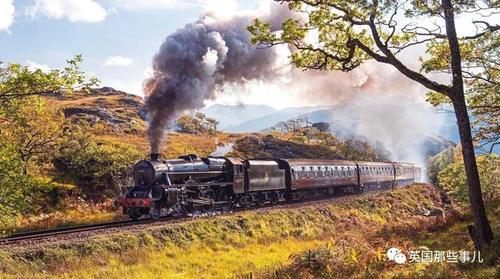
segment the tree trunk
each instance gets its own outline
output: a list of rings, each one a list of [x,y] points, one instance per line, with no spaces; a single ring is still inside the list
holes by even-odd
[[[474,221],[474,229],[469,231],[477,249],[483,249],[490,245],[493,237],[493,235],[486,213],[481,189],[479,176],[471,133],[470,123],[464,96],[462,90],[462,95],[458,92],[454,92],[454,96],[452,100],[457,122],[460,138],[467,181],[469,200],[471,205],[471,209]]]
[[[469,200],[470,201],[472,214],[474,221],[474,226],[469,231],[477,249],[483,249],[488,247],[491,243],[493,235],[486,213],[482,194],[471,132],[470,122],[465,99],[461,63],[460,50],[455,27],[453,8],[451,0],[443,0],[442,5],[444,12],[446,24],[446,29],[451,55],[451,66],[453,78],[453,82],[451,90],[451,97],[456,117],[462,149],[462,152],[467,180]]]

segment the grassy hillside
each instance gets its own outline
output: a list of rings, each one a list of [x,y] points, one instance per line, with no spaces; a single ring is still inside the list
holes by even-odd
[[[37,187],[35,199],[28,202],[35,205],[28,210],[20,210],[22,214],[7,216],[8,222],[0,221],[0,232],[7,233],[13,230],[24,230],[109,220],[121,217],[121,212],[111,210],[112,200],[118,196],[122,187],[131,185],[130,170],[139,159],[148,158],[149,152],[146,117],[140,97],[109,88],[100,88],[89,93],[75,92],[70,95],[52,95],[43,97],[48,107],[55,110],[61,117],[57,118],[58,123],[63,121],[65,129],[72,131],[67,138],[48,152],[36,155],[27,167],[30,175],[35,179],[49,182],[48,186]],[[161,158],[172,158],[191,153],[206,156],[216,150],[217,145],[233,143],[235,148],[227,155],[249,158],[315,158],[340,159],[381,160],[377,152],[364,142],[343,142],[328,134],[307,127],[292,133],[269,132],[265,133],[219,133],[215,135],[168,132],[161,150]]]
[[[45,247],[28,247],[12,250],[5,250],[0,253],[0,271],[7,277],[25,277],[52,276],[96,278],[122,278],[126,277],[143,278],[191,278],[195,277],[214,278],[232,278],[240,276],[269,277],[309,278],[316,277],[345,278],[351,276],[357,278],[398,278],[439,276],[458,278],[472,277],[479,274],[483,278],[493,278],[496,270],[489,260],[481,265],[434,263],[397,265],[386,260],[384,253],[390,247],[398,247],[406,252],[412,249],[440,249],[471,250],[472,246],[462,225],[450,225],[462,218],[452,207],[443,203],[438,192],[434,188],[424,185],[415,185],[395,191],[314,203],[306,206],[296,206],[245,212],[226,216],[198,219],[182,223],[152,227],[148,230],[116,233],[93,237],[87,240],[56,244]],[[426,214],[427,210],[442,209],[444,216],[434,216]],[[322,263],[321,253],[330,253],[328,258]],[[498,208],[493,214],[498,217]]]

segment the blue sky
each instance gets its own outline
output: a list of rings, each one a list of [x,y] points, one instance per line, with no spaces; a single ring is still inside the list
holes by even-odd
[[[103,85],[111,86],[140,95],[141,84],[150,65],[152,57],[168,34],[194,20],[203,12],[224,2],[226,7],[234,8],[235,3],[241,8],[250,7],[256,3],[252,1],[218,1],[200,0],[186,1],[172,0],[20,0],[0,0],[0,60],[6,62],[16,62],[43,68],[55,68],[63,66],[66,60],[76,54],[83,54],[85,61],[83,67],[85,71],[94,75],[101,79]],[[10,13],[13,4],[14,14]]]
[[[258,17],[273,0],[23,0],[0,0],[0,61],[21,63],[45,69],[64,67],[65,60],[77,54],[83,54],[85,62],[83,68],[86,72],[99,78],[104,86],[109,86],[142,96],[142,82],[147,77],[152,58],[165,38],[172,32],[190,22],[194,21],[202,14],[208,11],[216,11],[220,17],[232,16],[237,12],[250,11]],[[368,80],[383,81],[391,81],[371,88],[368,93],[389,93],[389,100],[425,102],[425,89],[413,82],[409,82],[391,67],[370,62],[348,74],[330,73],[312,82],[308,77],[293,83],[293,87],[277,83],[271,84],[256,83],[246,88],[248,92],[242,95],[243,88],[234,89],[235,94],[220,95],[214,102],[230,104],[267,104],[277,108],[310,105],[332,105],[344,101],[342,97],[355,92],[357,88]],[[309,90],[315,90],[314,83],[321,83],[327,79],[334,83],[333,89],[339,92],[327,92],[331,98],[308,98]],[[402,59],[410,68],[419,69],[417,57],[423,54],[423,48],[406,53]],[[473,26],[462,24],[461,19],[457,19],[459,33],[469,34],[475,31]],[[463,22],[471,22],[472,15],[467,15]],[[331,90],[332,86],[328,84],[321,88]],[[498,22],[497,14],[492,22]]]

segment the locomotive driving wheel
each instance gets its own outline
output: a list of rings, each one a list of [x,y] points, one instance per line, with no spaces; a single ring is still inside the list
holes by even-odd
[[[141,215],[140,210],[137,208],[128,208],[127,211],[127,213],[130,219],[134,221],[138,220]]]
[[[213,209],[215,200],[214,199],[215,195],[213,190],[209,189],[204,189],[200,194],[200,196],[210,201],[211,203],[206,205],[202,207],[205,211],[209,211]]]

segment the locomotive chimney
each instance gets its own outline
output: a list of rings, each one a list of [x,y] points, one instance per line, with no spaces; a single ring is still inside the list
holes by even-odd
[[[152,161],[158,161],[159,159],[159,154],[157,153],[154,153],[150,154],[150,157]]]

